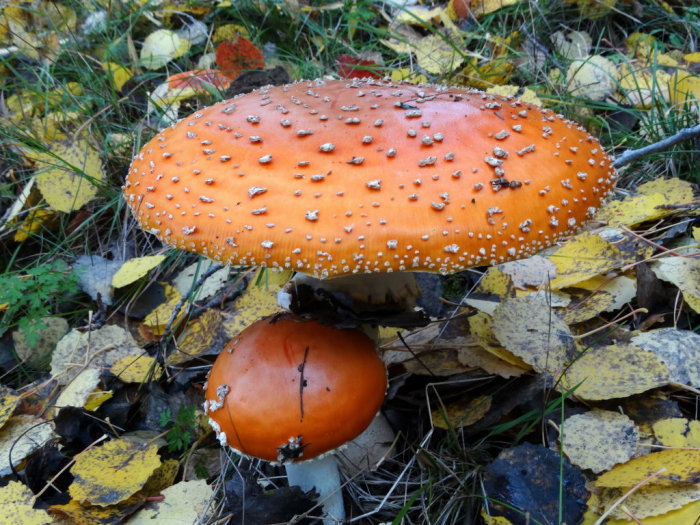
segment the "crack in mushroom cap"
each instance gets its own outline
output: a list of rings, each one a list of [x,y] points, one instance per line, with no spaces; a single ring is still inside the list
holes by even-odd
[[[472,266],[494,264],[526,257],[577,231],[611,194],[616,177],[611,160],[596,139],[581,126],[544,108],[478,91],[436,86],[418,86],[365,79],[349,81],[306,81],[254,91],[200,110],[159,133],[134,157],[123,190],[140,226],[180,249],[196,252],[225,263],[293,269],[322,278],[355,273],[403,271],[456,272]]]

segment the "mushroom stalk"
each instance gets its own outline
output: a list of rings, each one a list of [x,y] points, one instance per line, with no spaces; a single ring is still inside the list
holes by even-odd
[[[290,486],[298,486],[306,492],[315,489],[319,496],[318,500],[322,507],[324,515],[324,525],[333,525],[345,520],[345,513],[339,473],[336,460],[333,454],[328,454],[322,457],[306,461],[285,464],[288,481]]]

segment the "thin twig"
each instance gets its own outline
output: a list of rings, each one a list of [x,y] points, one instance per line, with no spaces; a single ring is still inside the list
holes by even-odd
[[[189,293],[182,296],[182,297],[175,307],[167,324],[163,333],[166,334],[170,332],[172,326],[191,293],[203,285],[204,281],[212,275],[223,268],[225,266],[221,264],[214,264],[207,269],[190,288]]]
[[[631,162],[648,155],[665,150],[678,143],[684,141],[700,136],[700,124],[689,128],[685,128],[673,135],[659,141],[638,149],[630,149],[617,156],[612,164],[613,168],[618,168]]]
[[[630,496],[644,485],[648,483],[656,477],[665,472],[668,468],[664,467],[653,473],[637,484],[633,487],[620,498],[596,521],[594,525],[601,525],[614,510],[617,507],[621,504]]]

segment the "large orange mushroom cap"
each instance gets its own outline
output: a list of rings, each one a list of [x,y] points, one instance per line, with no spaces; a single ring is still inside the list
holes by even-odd
[[[360,330],[340,329],[290,315],[277,315],[254,323],[231,341],[218,356],[210,372],[205,395],[205,409],[223,445],[228,445],[246,455],[279,462],[310,459],[335,449],[358,436],[372,421],[382,404],[387,384],[385,367],[377,355],[373,341]]]
[[[287,268],[322,277],[368,272],[411,271],[449,272],[526,257],[576,231],[612,192],[616,175],[609,158],[596,139],[578,124],[537,106],[476,91],[432,86],[418,86],[365,79],[348,81],[309,81],[258,90],[217,104],[193,114],[158,134],[134,159],[123,190],[140,224],[164,241],[226,263]]]

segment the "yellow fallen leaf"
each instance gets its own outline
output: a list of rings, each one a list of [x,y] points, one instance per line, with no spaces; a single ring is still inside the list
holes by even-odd
[[[209,513],[213,511],[211,504],[214,494],[212,487],[207,484],[205,479],[189,481],[182,481],[162,490],[163,498],[147,505],[128,520],[131,525],[152,525],[156,523],[188,523],[205,522]]]
[[[631,343],[655,354],[665,365],[669,372],[669,379],[675,383],[686,384],[696,387],[700,387],[700,334],[690,330],[683,330],[670,327],[665,327],[640,333],[631,338]]]
[[[618,88],[622,95],[623,100],[630,105],[643,109],[650,108],[653,104],[665,102],[669,102],[670,98],[669,89],[670,75],[662,69],[657,67],[635,67],[628,62],[624,62],[619,65],[618,69],[619,83]]]
[[[565,321],[570,324],[579,323],[591,319],[600,313],[618,310],[636,298],[637,284],[636,279],[621,275],[612,278],[600,276],[576,284],[574,287],[587,290],[591,293],[574,302],[565,309],[562,316]]]
[[[165,29],[159,29],[147,36],[143,44],[140,55],[141,64],[146,68],[152,70],[156,70],[165,66],[168,62],[185,54],[190,48],[190,42],[179,36],[176,32]]]
[[[683,418],[671,418],[659,420],[652,425],[653,432],[657,440],[666,447],[683,448],[691,447],[700,449],[700,421],[696,420],[690,420]]]
[[[599,275],[606,274],[611,270],[619,267],[626,261],[620,249],[597,234],[585,232],[576,236],[552,253],[546,257],[556,265],[556,276],[550,283],[551,288],[556,290],[575,285]]]
[[[37,208],[30,211],[29,213],[15,232],[14,237],[14,242],[22,242],[34,235],[42,232],[47,225],[51,221],[58,215],[54,210]]]
[[[557,53],[570,60],[577,59],[582,59],[589,56],[592,43],[592,38],[588,32],[584,31],[570,31],[566,33],[563,31],[556,31],[552,36],[552,42]]]
[[[277,304],[277,294],[289,280],[293,272],[285,271],[278,272],[260,269],[251,279],[245,292],[239,297],[234,306],[235,314],[233,321],[224,323],[226,332],[230,337],[235,336],[255,321],[263,317],[284,310]]]
[[[697,517],[700,516],[700,501],[694,501],[679,509],[671,511],[661,515],[644,518],[643,525],[677,525],[684,524],[695,525],[697,521]],[[639,521],[616,519],[610,519],[605,522],[605,525],[638,525]]]
[[[696,312],[700,313],[700,259],[683,257],[667,257],[651,263],[651,268],[655,275],[660,279],[672,283],[680,289],[684,299]]]
[[[216,28],[212,37],[212,42],[216,44],[226,40],[235,40],[239,36],[250,40],[250,35],[247,28],[245,26],[237,24],[224,24]]]
[[[676,70],[671,76],[669,83],[669,88],[671,101],[675,104],[691,103],[697,105],[700,100],[700,76],[681,70]]]
[[[35,525],[47,525],[53,522],[50,516],[43,510],[33,508],[36,499],[34,493],[25,485],[18,481],[11,481],[5,486],[0,489],[0,522],[8,524]]]
[[[520,40],[520,33],[515,31],[504,38],[499,36],[490,37],[487,41],[487,48],[482,51],[480,56],[473,56],[467,60],[467,64],[461,71],[456,79],[460,84],[464,84],[481,89],[485,89],[494,86],[507,83],[515,70],[515,66],[512,54],[512,50]]]
[[[78,139],[74,141],[64,141],[52,143],[49,150],[29,153],[29,157],[36,162],[36,175],[37,185],[45,199],[52,208],[58,211],[69,212],[79,209],[85,204],[97,196],[98,185],[105,180],[105,175],[102,169],[100,153],[85,139]]]
[[[217,342],[222,343],[222,325],[223,319],[220,311],[213,309],[206,309],[201,316],[189,323],[178,338],[178,343],[176,348],[167,358],[166,363],[170,366],[179,365],[207,352],[211,353]]]
[[[425,83],[429,82],[426,76],[422,74],[414,72],[409,68],[399,68],[391,71],[391,78],[392,82],[407,82],[415,84]]]
[[[659,518],[665,514],[680,509],[692,502],[700,501],[700,487],[696,485],[679,485],[650,487],[644,486],[627,495],[628,488],[615,488],[599,490],[600,503],[597,509],[599,514],[615,506],[609,516],[616,522],[633,523],[626,521],[629,516],[633,516],[639,520],[643,520],[643,524],[646,525],[653,516]],[[624,504],[616,505],[624,495]],[[677,524],[685,522],[671,522]]]
[[[566,0],[566,3],[572,4],[576,4],[582,15],[589,18],[595,18],[603,16],[611,12],[616,7],[617,0]]]
[[[7,387],[0,385],[0,428],[8,421],[18,404],[21,398],[15,391],[11,390]]]
[[[482,312],[478,312],[474,315],[471,315],[468,319],[469,329],[470,333],[474,338],[476,344],[497,358],[513,366],[526,370],[532,368],[523,359],[515,355],[501,345],[492,330],[492,317]]]
[[[562,426],[563,436],[562,443],[563,451],[572,463],[584,469],[589,469],[596,473],[611,469],[614,465],[628,461],[635,454],[639,441],[639,430],[631,419],[625,415],[616,412],[604,410],[591,410],[591,411],[571,416],[565,420]]]
[[[470,10],[471,14],[477,18],[496,11],[508,6],[516,4],[520,2],[520,0],[476,0],[471,3]]]
[[[528,297],[505,298],[494,311],[491,327],[495,336],[505,348],[538,371],[554,374],[562,370],[564,366],[575,358],[577,351],[573,337],[566,323],[544,303],[537,298]]]
[[[645,480],[657,472],[663,471],[646,482],[646,486],[672,486],[678,484],[693,484],[700,475],[700,450],[676,449],[666,449],[635,458],[604,473],[593,482],[594,486],[599,487],[614,488],[631,487]]]
[[[160,464],[157,444],[144,444],[126,439],[113,439],[100,446],[96,446],[75,456],[75,463],[70,470],[75,479],[69,487],[70,496],[80,502],[87,502],[100,506],[112,505],[124,500],[142,488],[151,475]]]
[[[486,92],[492,94],[507,97],[514,97],[523,102],[534,104],[540,107],[544,107],[544,105],[537,95],[535,91],[527,87],[523,88],[519,86],[505,84],[503,85],[487,87]]]
[[[152,380],[155,381],[159,379],[162,374],[162,367],[153,357],[143,354],[125,356],[114,362],[110,370],[117,378],[126,383],[144,383]]]
[[[564,391],[579,385],[575,392],[576,396],[586,400],[599,400],[623,398],[668,384],[669,371],[654,353],[642,350],[639,346],[620,344],[590,348],[567,369],[559,388]]]
[[[103,69],[109,76],[113,85],[117,91],[121,90],[125,83],[132,78],[133,74],[126,66],[112,62],[105,62],[101,64]]]
[[[142,326],[147,328],[149,335],[158,337],[164,335],[167,326],[177,306],[181,302],[182,297],[178,291],[172,286],[165,284],[164,289],[165,301],[149,312],[143,320]],[[187,313],[186,303],[179,311],[172,325],[177,326]]]
[[[165,255],[157,255],[134,258],[126,261],[112,277],[112,287],[119,288],[132,284],[146,275],[165,260]]]
[[[566,80],[569,93],[574,96],[596,101],[600,101],[604,100],[614,92],[617,85],[617,78],[618,74],[617,69],[614,63],[605,57],[598,55],[594,55],[584,59],[580,59],[572,61],[566,75]]]
[[[455,44],[451,39],[439,34],[431,34],[421,39],[414,45],[413,50],[416,56],[416,60],[419,66],[429,73],[440,75],[448,73],[452,71],[461,64],[462,58],[455,48]]]
[[[82,371],[62,390],[55,403],[56,407],[64,407],[68,406],[82,408],[85,404],[99,383],[101,371],[95,368],[87,368]]]

